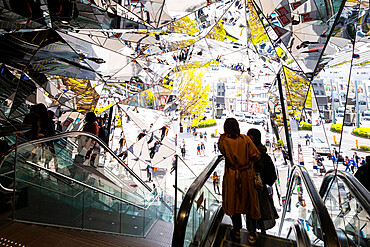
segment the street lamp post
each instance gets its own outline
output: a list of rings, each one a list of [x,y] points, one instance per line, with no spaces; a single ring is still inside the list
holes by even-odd
[[[335,112],[334,105],[335,102],[334,99],[333,84],[332,79],[330,79],[331,89],[332,106],[333,116],[333,123],[336,124]]]
[[[214,92],[214,81],[213,79],[213,84],[212,91],[213,95],[212,96],[212,116],[214,120],[215,118],[215,106],[214,102],[215,98],[214,100],[215,97]]]
[[[356,127],[359,128],[360,126],[360,115],[358,95],[358,82],[359,81],[355,80],[355,99],[356,115]]]

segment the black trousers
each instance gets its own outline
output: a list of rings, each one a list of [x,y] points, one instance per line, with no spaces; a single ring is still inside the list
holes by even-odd
[[[246,216],[246,221],[248,232],[253,233],[257,232],[256,231],[256,228],[257,220],[251,218],[251,217],[248,213]],[[242,228],[242,221],[241,214],[235,214],[231,216],[231,218],[233,225],[234,229],[238,231],[239,230]]]

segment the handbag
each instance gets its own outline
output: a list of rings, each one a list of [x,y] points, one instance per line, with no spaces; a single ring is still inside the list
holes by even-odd
[[[261,219],[257,221],[257,228],[266,230],[270,229],[274,227],[276,223],[276,219],[280,218],[279,217],[275,208],[272,196],[268,193],[268,190],[266,185],[264,185],[261,190],[257,190],[260,206]]]

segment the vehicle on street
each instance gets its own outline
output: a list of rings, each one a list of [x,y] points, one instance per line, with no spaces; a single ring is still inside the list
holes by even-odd
[[[326,155],[330,154],[330,151],[328,143],[322,139],[318,137],[314,137],[313,139],[312,137],[312,146],[316,151],[317,153],[322,155]]]
[[[236,113],[235,115],[235,119],[240,122],[244,122],[245,120],[244,114],[240,113]]]
[[[252,119],[252,124],[257,124],[258,125],[263,123],[264,119],[259,116],[253,116]]]
[[[354,113],[346,113],[344,117],[344,125],[347,126],[354,126],[355,124],[356,114]]]
[[[332,121],[332,111],[328,110],[324,110],[323,114],[323,118],[326,124],[327,123],[331,123]]]
[[[245,122],[250,123],[252,123],[253,117],[250,113],[244,113]]]
[[[343,124],[344,114],[345,113],[337,113],[335,117],[335,123],[338,124]]]
[[[363,118],[362,116],[360,123],[360,127],[370,128],[370,116],[364,116]]]

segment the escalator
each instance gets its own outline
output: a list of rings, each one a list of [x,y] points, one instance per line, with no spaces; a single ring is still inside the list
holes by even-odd
[[[313,183],[304,167],[296,166],[290,171],[290,176],[286,196],[287,200],[284,202],[283,211],[280,219],[277,223],[278,232],[275,234],[270,234],[268,230],[266,234],[259,234],[258,241],[252,246],[336,246],[353,246],[346,234],[341,231],[337,231],[323,202]],[[240,242],[230,237],[231,223],[230,217],[226,216],[221,206],[222,199],[213,194],[211,189],[209,189],[212,183],[212,173],[219,166],[224,164],[224,159],[221,155],[214,158],[211,162],[195,180],[189,188],[181,205],[175,221],[174,233],[172,241],[172,246],[176,247],[189,246],[250,246],[248,242],[248,232],[242,228]],[[307,201],[307,213],[308,217],[304,220],[298,213],[297,203],[303,201]]]
[[[173,222],[173,206],[169,205],[162,199],[166,196],[158,189],[154,191],[111,150],[97,137],[89,133],[81,132],[69,132],[16,145],[15,149],[10,150],[0,162],[0,182],[2,190],[13,196],[12,211],[12,220],[37,224],[121,234],[144,237],[158,220],[169,222]],[[98,167],[94,168],[81,159],[81,140],[95,141],[100,148],[97,158]],[[104,153],[109,155],[109,159],[103,156]]]
[[[320,188],[320,195],[323,199],[325,205],[329,212],[331,218],[338,230],[344,232],[355,245],[356,246],[366,247],[370,246],[370,193],[366,189],[352,174],[345,172],[331,170],[326,173]]]

